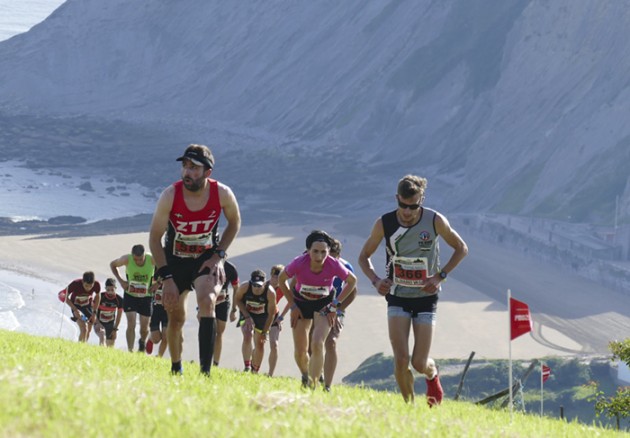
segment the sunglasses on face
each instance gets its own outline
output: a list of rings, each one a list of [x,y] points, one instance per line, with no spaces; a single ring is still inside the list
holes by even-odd
[[[271,273],[271,275],[279,275],[280,273],[280,271],[278,270],[272,270]]]
[[[398,201],[398,206],[402,209],[417,210],[421,207],[420,203],[416,204],[408,204],[404,203],[399,200]]]

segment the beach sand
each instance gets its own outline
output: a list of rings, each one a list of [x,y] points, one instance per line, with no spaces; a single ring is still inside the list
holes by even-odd
[[[445,283],[439,301],[437,326],[431,351],[434,358],[467,358],[473,350],[478,358],[509,358],[507,305],[504,296],[484,293],[474,287],[476,277],[483,277],[491,286],[493,277],[499,278],[495,287],[504,292],[503,286],[520,267],[534,262],[515,252],[505,255],[502,249],[485,242],[469,240],[470,254]],[[55,285],[48,293],[38,294],[38,299],[56,301],[56,293],[72,280],[80,277],[85,270],[93,270],[101,282],[111,275],[108,262],[130,251],[132,245],[140,243],[148,247],[148,232],[73,238],[50,238],[42,236],[0,236],[0,268],[45,280]],[[286,264],[303,251],[305,237],[313,228],[325,228],[344,243],[342,256],[350,261],[358,272],[357,257],[365,237],[369,234],[371,223],[349,227],[347,222],[333,224],[329,223],[291,225],[264,224],[244,227],[228,252],[230,260],[236,265],[241,281],[246,281],[254,269],[261,268],[268,273],[272,265],[279,263]],[[363,274],[358,271],[359,295],[348,311],[345,322],[346,326],[339,340],[338,349],[339,360],[335,380],[335,384],[375,353],[392,354],[387,331],[385,299],[375,292]],[[565,315],[553,308],[547,308],[532,296],[536,305],[533,310],[534,331],[512,341],[512,358],[519,359],[590,354],[606,354],[606,341],[602,340],[594,350],[590,339],[583,342],[570,328],[580,323],[576,315]],[[572,302],[569,296],[564,306],[575,306],[587,321],[597,321],[603,325],[612,318],[623,327],[630,327],[630,302],[625,295],[616,295],[609,299],[621,299],[620,303],[608,303],[609,311],[588,315],[589,303]],[[241,334],[234,323],[227,323],[220,366],[237,370],[242,369]],[[196,308],[195,296],[191,294],[187,303],[188,319],[184,329],[184,359],[198,361]],[[286,323],[280,337],[280,356],[275,375],[299,377],[299,373],[294,361],[291,331]],[[585,291],[570,290],[573,294],[593,293],[588,284],[552,269],[548,275],[538,266],[539,276],[549,275],[549,281],[573,281],[584,284]],[[375,265],[382,272],[384,253],[382,247],[373,259]],[[115,346],[125,350],[124,326]],[[609,340],[618,338],[621,333],[602,333]],[[485,263],[496,267],[489,280]],[[515,297],[526,302],[530,298],[524,291]],[[267,372],[267,350],[261,372]],[[562,301],[554,300],[553,306],[562,305]],[[598,300],[606,301],[608,297],[599,295]]]

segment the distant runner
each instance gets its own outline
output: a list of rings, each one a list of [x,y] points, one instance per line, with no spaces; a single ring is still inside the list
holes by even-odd
[[[128,351],[133,351],[135,341],[136,315],[140,314],[140,336],[138,342],[138,352],[145,352],[145,345],[149,332],[149,325],[151,316],[152,296],[150,289],[154,274],[155,265],[151,253],[145,253],[144,245],[138,244],[132,247],[131,254],[126,254],[110,262],[110,269],[120,283],[124,290],[124,309],[127,319],[127,327],[126,336]],[[126,279],[121,278],[118,267],[126,267]]]
[[[240,328],[242,336],[241,350],[244,367],[243,372],[251,372],[252,357],[254,349],[254,327],[252,319],[247,318],[239,311],[239,317],[236,324],[237,328]],[[236,301],[236,290],[234,293],[233,306],[237,308]],[[230,317],[231,319],[233,314],[235,317],[235,309],[233,309]]]
[[[271,378],[275,371],[278,359],[279,334],[282,328],[282,322],[289,309],[289,304],[286,305],[280,314],[278,305],[284,295],[279,285],[279,276],[285,266],[280,264],[279,265],[275,265],[271,268],[269,284],[275,290],[276,296],[276,316],[270,329],[269,340],[270,349],[269,356],[269,369],[268,374]]]
[[[224,261],[224,267],[226,276],[226,280],[223,284],[216,301],[215,314],[216,312],[216,337],[214,347],[214,365],[218,367],[221,358],[223,334],[225,330],[231,305],[230,304],[230,295],[228,289],[231,284],[234,294],[239,285],[239,279],[236,267],[230,261]]]
[[[258,373],[263,360],[265,344],[268,340],[269,336],[269,331],[276,315],[276,301],[275,292],[268,282],[265,282],[265,273],[261,270],[256,270],[251,273],[250,281],[239,286],[235,295],[235,302],[246,320],[253,325],[254,331],[254,349],[252,357],[251,369],[253,373]]]
[[[337,364],[337,341],[344,327],[345,311],[349,305],[353,302],[357,294],[356,286],[350,294],[339,306],[337,310],[337,319],[334,325],[332,326],[325,343],[324,378],[324,388],[329,393],[332,383]],[[352,265],[346,260],[340,257],[342,246],[341,242],[334,238],[332,244],[330,251],[330,255],[340,261],[350,271],[354,273]],[[333,282],[333,286],[335,291],[335,297],[338,299],[343,289],[343,282],[340,278],[336,277]]]
[[[100,303],[97,310],[97,319],[93,329],[99,338],[99,344],[109,347],[114,347],[119,325],[122,318],[123,310],[123,298],[116,293],[116,280],[113,278],[108,278],[105,283],[105,292],[101,293]]]
[[[99,282],[95,280],[94,272],[86,270],[81,279],[76,279],[69,284],[66,289],[67,292],[65,302],[71,308],[72,314],[71,320],[76,322],[79,327],[80,332],[78,342],[87,342],[91,330],[96,318],[95,314],[100,302],[100,293],[101,287]]]
[[[146,350],[147,354],[151,355],[155,345],[159,344],[157,356],[162,358],[167,348],[166,330],[168,323],[168,317],[166,311],[163,306],[162,299],[162,282],[156,279],[156,282],[152,285],[151,290],[153,291],[152,312],[149,326],[150,330],[150,334],[146,346]]]

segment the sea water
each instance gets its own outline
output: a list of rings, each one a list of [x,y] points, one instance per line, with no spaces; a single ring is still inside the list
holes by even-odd
[[[76,216],[84,218],[89,222],[105,219],[133,216],[144,213],[152,213],[156,203],[158,194],[138,184],[122,184],[105,175],[79,176],[70,172],[41,169],[33,170],[16,161],[0,162],[0,217],[8,217],[16,221],[34,219],[45,220],[58,216]]]
[[[23,332],[34,335],[56,337],[67,339],[78,339],[78,326],[69,319],[70,311],[68,306],[58,300],[57,293],[63,286],[11,271],[0,270],[0,329]]]

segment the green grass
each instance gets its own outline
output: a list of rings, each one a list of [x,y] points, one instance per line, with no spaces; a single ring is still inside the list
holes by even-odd
[[[215,368],[210,379],[201,376],[195,363],[185,364],[184,376],[171,376],[169,362],[145,355],[51,338],[33,336],[0,330],[0,437],[28,436],[32,437],[181,436],[289,436],[293,437],[346,436],[420,436],[575,437],[620,436],[614,431],[515,413],[511,422],[509,412],[488,409],[471,404],[446,400],[438,409],[429,409],[420,395],[415,405],[406,405],[399,394],[354,387],[336,386],[331,393],[304,391],[296,379],[271,378]]]

